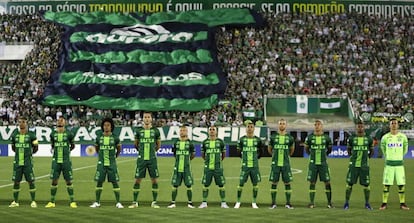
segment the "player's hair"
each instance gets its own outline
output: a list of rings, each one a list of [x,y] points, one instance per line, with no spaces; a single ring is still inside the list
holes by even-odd
[[[389,122],[394,121],[399,121],[395,118],[391,118],[389,121]]]
[[[102,132],[104,129],[103,127],[105,122],[109,122],[111,126],[111,132],[113,132],[113,131],[115,127],[115,126],[114,122],[112,118],[107,117],[103,119],[102,118],[101,126]]]
[[[24,120],[27,121],[28,120],[27,117],[22,115],[21,117],[20,115],[18,119],[20,120]]]

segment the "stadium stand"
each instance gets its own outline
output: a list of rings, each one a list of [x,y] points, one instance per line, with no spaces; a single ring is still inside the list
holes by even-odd
[[[357,114],[367,111],[372,112],[412,112],[414,104],[414,18],[394,16],[390,18],[355,14],[327,14],[318,16],[310,14],[265,14],[267,24],[265,28],[257,30],[251,28],[230,30],[222,29],[217,33],[218,56],[229,82],[224,101],[209,111],[202,111],[193,113],[173,111],[155,113],[157,125],[177,125],[181,123],[190,123],[194,126],[204,126],[212,124],[227,126],[237,126],[243,124],[243,111],[254,112],[255,120],[263,121],[263,99],[266,94],[304,94],[313,95],[320,94],[338,96],[349,95]],[[19,114],[30,117],[30,125],[52,126],[57,116],[63,115],[67,117],[71,126],[95,126],[103,116],[111,116],[121,125],[138,125],[141,117],[141,111],[134,112],[115,110],[107,111],[81,106],[47,107],[38,103],[43,89],[50,75],[57,66],[57,57],[60,45],[60,29],[53,24],[44,21],[37,15],[16,15],[2,14],[0,18],[0,42],[11,44],[22,42],[32,42],[35,46],[32,52],[21,62],[0,62],[0,89],[2,101],[0,109],[0,125],[15,125]]]

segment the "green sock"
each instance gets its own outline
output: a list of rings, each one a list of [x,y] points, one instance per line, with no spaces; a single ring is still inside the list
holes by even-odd
[[[67,185],[67,190],[70,200],[70,202],[74,202],[74,193],[73,184],[69,184],[71,185]]]
[[[55,203],[53,202],[55,202],[55,198],[57,191],[57,187],[59,186],[55,185],[51,185],[50,194],[51,192],[51,202]]]
[[[203,203],[204,202],[208,201],[207,200],[208,195],[209,191],[209,188],[204,186],[202,190]]]
[[[172,190],[172,201],[175,201],[178,193],[177,188],[178,187],[173,187]]]
[[[96,188],[95,187],[96,202],[100,203],[100,199],[103,188],[103,186],[102,188],[103,182],[98,182]]]
[[[314,204],[314,200],[316,192],[316,185],[314,184],[310,184],[309,189],[310,200],[311,204]]]
[[[383,203],[387,203],[389,194],[389,187],[391,186],[387,185],[384,185],[383,192]]]
[[[133,189],[133,201],[136,202],[137,202],[139,193],[140,191],[140,184],[134,184]]]
[[[240,184],[237,188],[237,202],[240,202],[243,188],[242,184],[241,186]]]
[[[221,200],[221,202],[225,202],[225,190],[224,186],[220,186],[222,187],[219,187],[219,193]]]
[[[154,183],[156,184],[152,184],[152,189],[153,201],[157,201],[158,191],[158,183]]]
[[[405,202],[405,186],[403,185],[399,185],[398,188],[399,198],[400,204],[404,204]]]
[[[271,186],[270,193],[271,191],[271,196],[272,204],[276,204],[277,187],[277,185],[273,184],[272,184]]]
[[[20,184],[14,184],[13,187],[13,195],[14,201],[18,203],[19,194],[20,190]]]
[[[328,203],[329,204],[331,204],[332,193],[331,190],[331,185],[329,184],[327,185],[325,185],[325,191]]]
[[[34,183],[32,182],[33,183],[29,184],[29,190],[32,202],[33,201],[35,201],[36,188]]]
[[[253,203],[256,203],[258,192],[259,187],[256,185],[254,185],[253,188]]]
[[[365,186],[364,189],[365,203],[369,203],[370,195],[370,186]]]
[[[352,191],[352,185],[347,185],[346,188],[345,198],[345,202],[347,203],[349,202]]]
[[[188,202],[191,202],[192,200],[192,187],[187,187],[187,192]]]
[[[285,187],[286,203],[289,204],[290,204],[291,194],[292,193],[291,186],[290,184],[286,184]]]
[[[113,183],[113,190],[116,200],[117,203],[120,202],[120,188],[118,184],[119,183]]]

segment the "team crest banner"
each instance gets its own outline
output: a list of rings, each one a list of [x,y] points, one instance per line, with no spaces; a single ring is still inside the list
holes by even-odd
[[[60,62],[58,70],[52,74],[51,78],[44,92],[43,103],[50,106],[61,105],[85,105],[101,109],[145,110],[152,111],[178,110],[187,111],[198,111],[208,109],[217,104],[219,99],[223,97],[227,82],[226,77],[223,73],[217,59],[215,37],[215,28],[219,26],[233,26],[237,27],[254,26],[262,26],[263,18],[255,12],[248,9],[218,9],[214,10],[179,12],[165,12],[150,14],[144,14],[132,13],[128,14],[97,12],[85,13],[63,12],[46,12],[42,15],[46,20],[51,21],[63,26],[65,30],[62,36],[63,49],[60,55]]]

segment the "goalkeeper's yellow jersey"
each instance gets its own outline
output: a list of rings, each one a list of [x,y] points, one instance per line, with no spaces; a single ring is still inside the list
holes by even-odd
[[[390,133],[385,134],[381,139],[381,149],[384,155],[387,165],[393,165],[393,163],[396,165],[402,165],[402,162],[405,154],[407,153],[408,149],[408,140],[406,135],[400,132],[394,135]]]

